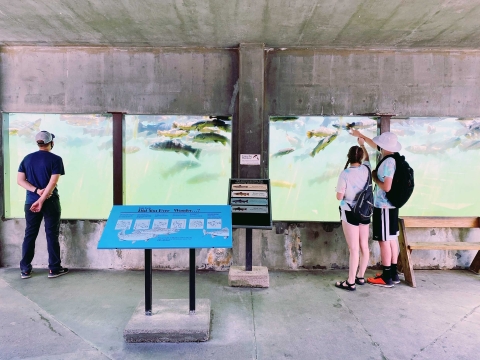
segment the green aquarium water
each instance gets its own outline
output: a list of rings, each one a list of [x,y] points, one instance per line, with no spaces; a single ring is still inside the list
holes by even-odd
[[[124,198],[127,205],[226,204],[228,197],[228,182],[231,175],[231,120],[197,116],[156,116],[126,115],[124,137]],[[110,115],[87,115],[4,113],[4,154],[5,214],[7,218],[24,218],[25,190],[16,184],[18,166],[25,155],[38,150],[34,138],[37,131],[46,130],[56,135],[53,152],[63,158],[66,174],[60,178],[58,185],[64,219],[107,219],[113,203],[112,134],[112,119]],[[271,186],[273,219],[277,221],[338,221],[339,217],[335,189],[338,176],[345,166],[348,149],[358,143],[348,130],[355,127],[371,138],[377,134],[378,119],[367,117],[339,117],[333,116],[293,117],[270,117],[269,171]],[[480,191],[475,183],[480,171],[480,119],[436,118],[416,118],[398,119],[392,118],[391,131],[396,133],[403,148],[401,152],[415,171],[415,189],[411,199],[400,211],[400,215],[445,216],[478,216],[480,207],[477,201]],[[376,162],[377,151],[368,147],[373,167]]]
[[[156,205],[163,204],[168,205],[181,204],[226,205],[228,200],[228,183],[231,176],[231,121],[219,120],[215,118],[195,116],[152,116],[126,115],[125,120],[126,155],[124,164],[126,204],[131,205],[145,204]]]
[[[400,209],[400,214],[406,216],[480,216],[480,205],[479,200],[480,190],[476,183],[480,172],[480,119],[436,118],[423,118],[391,119],[391,131],[397,134],[399,140],[403,147],[401,152],[415,172],[415,189],[408,203]]]
[[[376,135],[377,129],[377,119],[365,117],[327,117],[317,116],[315,117],[304,117],[270,118],[270,145],[269,174],[271,185],[273,219],[279,221],[339,221],[339,202],[336,198],[336,186],[338,178],[346,163],[348,150],[352,146],[357,144],[356,138],[350,135],[347,128],[349,124],[356,123],[358,128],[367,136],[372,137]],[[367,147],[373,167],[375,164],[376,150]]]
[[[156,116],[126,115],[125,120],[124,145],[124,172],[125,204],[134,205],[148,204],[153,205],[182,204],[227,204],[228,192],[228,183],[231,173],[231,121],[207,117],[189,116]],[[46,130],[55,134],[54,153],[62,157],[66,174],[60,178],[58,185],[62,208],[62,219],[106,219],[112,207],[113,199],[113,179],[112,116],[93,115],[25,114],[15,113],[5,116],[5,128],[9,129],[6,141],[6,160],[8,174],[5,179],[6,199],[6,218],[24,218],[25,190],[16,184],[18,165],[26,154],[38,150],[34,138],[37,131]]]
[[[269,173],[272,186],[272,208],[274,220],[307,221],[339,221],[339,215],[335,189],[338,177],[345,165],[349,148],[357,143],[355,138],[349,134],[348,129],[356,128],[370,138],[377,135],[377,120],[373,118],[357,117],[323,117],[304,117],[270,118],[270,160]],[[409,201],[400,211],[400,215],[435,216],[479,216],[480,206],[478,202],[480,191],[476,185],[476,180],[480,172],[480,119],[436,118],[409,118],[407,119],[391,119],[391,131],[395,133],[403,147],[400,153],[405,156],[415,173],[415,189]],[[376,164],[377,153],[367,145],[373,169]]]
[[[25,155],[39,150],[35,140],[36,133],[42,130],[49,131],[55,135],[53,153],[62,157],[65,169],[65,175],[61,176],[57,186],[61,202],[63,219],[104,219],[108,217],[113,203],[112,133],[112,121],[111,116],[97,115],[72,115],[11,113],[4,116],[4,129],[8,128],[8,135],[5,140],[5,162],[7,174],[5,176],[5,217],[10,218],[23,218],[26,190],[19,186],[16,182],[19,165]]]

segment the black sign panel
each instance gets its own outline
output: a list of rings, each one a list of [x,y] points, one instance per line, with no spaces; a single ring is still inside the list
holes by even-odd
[[[232,228],[245,228],[268,229],[272,229],[271,203],[270,198],[270,179],[230,179],[228,203],[232,208]]]

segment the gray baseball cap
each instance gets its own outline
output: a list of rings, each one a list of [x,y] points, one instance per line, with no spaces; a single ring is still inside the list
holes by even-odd
[[[36,137],[35,137],[37,144],[47,144],[51,142],[55,137],[54,134],[50,133],[47,131],[39,131],[41,132],[37,133]]]

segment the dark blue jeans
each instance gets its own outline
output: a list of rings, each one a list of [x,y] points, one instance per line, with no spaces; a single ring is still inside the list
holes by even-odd
[[[34,257],[36,239],[38,235],[42,219],[44,219],[45,225],[45,230],[47,242],[47,248],[49,256],[49,269],[53,272],[60,270],[62,268],[61,264],[60,255],[59,237],[61,210],[60,201],[58,196],[53,196],[45,201],[40,212],[36,213],[30,211],[31,204],[25,204],[25,210],[26,226],[24,239],[22,247],[22,259],[20,263],[20,268],[22,272],[27,272],[31,271],[32,267],[31,263]]]

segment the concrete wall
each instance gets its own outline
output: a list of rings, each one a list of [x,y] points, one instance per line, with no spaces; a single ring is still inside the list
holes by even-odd
[[[289,224],[277,223],[273,230],[253,230],[253,265],[265,266],[271,269],[291,270],[306,269],[337,269],[348,268],[348,260],[349,254],[341,228],[336,223],[336,228],[330,229],[322,223]],[[144,265],[144,255],[142,250],[96,250],[97,245],[105,225],[104,221],[77,220],[79,221],[63,221],[60,231],[61,254],[63,265],[67,267],[99,269],[142,269]],[[240,265],[245,264],[245,229],[238,229],[233,231],[233,249],[196,249],[196,263],[199,269],[220,271],[227,270],[231,264]],[[415,268],[432,269],[441,269],[464,268],[469,266],[476,253],[472,251],[413,251],[412,260]],[[21,244],[25,227],[25,219],[5,220],[0,225],[1,267],[17,267],[21,258]],[[480,237],[480,229],[452,229],[428,228],[428,229],[407,229],[408,238],[413,241],[427,241],[438,242],[459,240],[464,241],[477,241]],[[189,260],[188,250],[180,249],[154,250],[152,261],[154,268],[159,269],[179,270],[188,268]],[[48,264],[45,235],[42,229],[37,240],[36,255],[32,263],[34,267],[46,268]],[[370,267],[379,267],[381,261],[378,244],[370,240]]]
[[[451,51],[434,52],[422,51],[414,51],[316,50],[305,49],[303,50],[272,50],[268,52],[266,71],[266,81],[267,113],[275,115],[341,115],[375,113],[385,113],[403,116],[446,116],[469,117],[480,116],[478,101],[480,97],[480,51],[455,52]]]
[[[164,49],[64,48],[8,47],[0,50],[0,104],[3,112],[97,113],[118,112],[152,114],[235,114],[243,114],[238,108],[239,55],[236,49]],[[265,86],[263,114],[257,114],[258,104],[250,109],[256,117],[268,122],[268,115],[342,115],[381,112],[410,116],[478,116],[480,69],[480,52],[410,52],[311,50],[275,50],[265,49]],[[263,265],[272,269],[327,268],[344,268],[348,266],[348,250],[339,224],[306,223],[302,224],[279,224],[271,231],[253,231],[253,265]],[[62,222],[60,238],[64,265],[76,268],[94,268],[135,269],[143,267],[143,251],[95,250],[105,223],[101,221],[77,221]],[[233,250],[215,249],[197,249],[197,265],[203,269],[226,270],[230,264],[244,264],[244,230],[235,230]],[[1,221],[0,226],[0,266],[18,266],[25,222],[21,219]],[[418,251],[413,253],[413,262],[417,268],[452,268],[468,266],[475,253],[464,251]],[[410,240],[453,241],[458,238],[467,241],[480,240],[479,230],[437,229],[414,229],[408,231]],[[188,250],[155,250],[153,254],[153,267],[165,269],[185,269],[188,265]],[[43,231],[38,239],[37,254],[32,265],[45,268],[47,257]],[[269,128],[239,117],[234,129],[244,134],[251,130],[252,124],[266,132]],[[244,103],[248,103],[248,83],[257,86],[261,81],[253,78],[256,72],[252,70],[250,78],[240,80]],[[380,263],[379,245],[372,243],[370,266]],[[258,58],[258,45],[243,55],[247,61]],[[257,148],[250,142],[248,150],[260,153],[268,148],[268,144],[258,144]],[[233,149],[242,149],[244,144],[232,144]],[[258,100],[258,90],[249,101]],[[268,134],[262,134],[259,139],[268,138]]]
[[[236,50],[214,49],[154,49],[68,48],[7,47],[1,49],[0,55],[2,62],[0,77],[3,90],[0,97],[2,112],[86,113],[124,112],[131,114],[168,114],[223,115],[232,113],[234,86],[237,80],[238,58]]]

